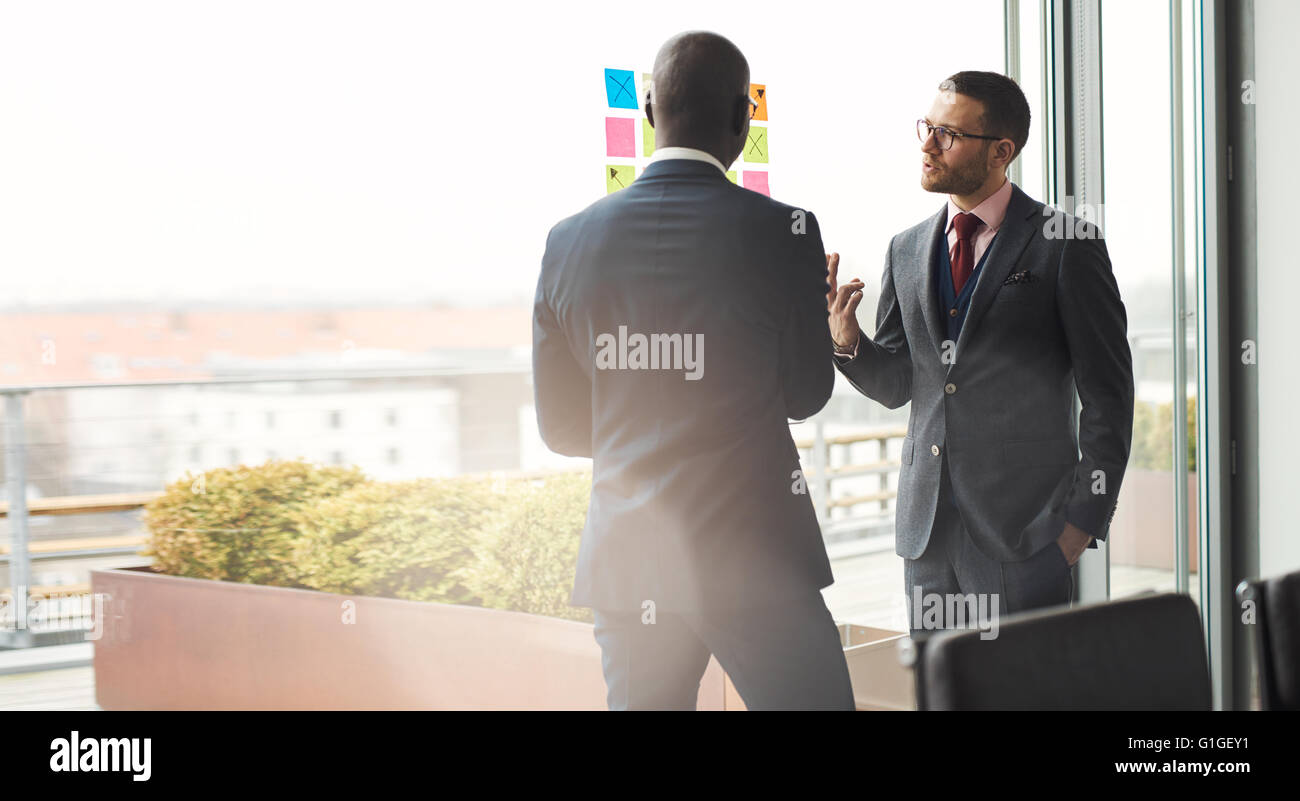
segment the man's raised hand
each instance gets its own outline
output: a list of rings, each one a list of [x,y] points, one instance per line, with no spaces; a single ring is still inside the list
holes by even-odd
[[[862,290],[865,285],[857,278],[837,288],[837,274],[839,263],[839,253],[826,254],[829,290],[827,297],[831,338],[839,349],[851,350],[859,339],[860,331],[856,316],[856,309],[863,296]]]

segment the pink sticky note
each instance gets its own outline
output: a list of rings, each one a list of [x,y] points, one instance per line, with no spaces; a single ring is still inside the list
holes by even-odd
[[[769,183],[768,178],[768,172],[764,171],[742,171],[743,187],[770,197]]]
[[[634,118],[606,117],[607,156],[622,157],[635,157],[635,149]]]

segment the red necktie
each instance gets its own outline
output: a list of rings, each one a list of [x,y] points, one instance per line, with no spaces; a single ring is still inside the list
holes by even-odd
[[[974,266],[974,246],[972,240],[972,236],[981,223],[981,219],[970,213],[959,213],[954,218],[953,222],[957,235],[957,242],[954,249],[951,267],[951,271],[955,294],[960,294],[962,288],[973,272]]]

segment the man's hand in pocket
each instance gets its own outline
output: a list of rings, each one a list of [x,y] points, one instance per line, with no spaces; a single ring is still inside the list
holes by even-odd
[[[1067,522],[1064,531],[1058,538],[1057,543],[1064,555],[1069,565],[1073,566],[1078,560],[1091,542],[1093,538],[1081,529]]]

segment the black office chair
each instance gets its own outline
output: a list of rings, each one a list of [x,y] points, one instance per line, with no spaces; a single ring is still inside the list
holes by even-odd
[[[1255,605],[1255,623],[1252,627],[1256,660],[1260,703],[1263,710],[1300,711],[1300,571],[1275,578],[1242,582],[1235,593],[1242,604],[1250,602]]]
[[[1058,608],[1010,615],[1000,620],[996,638],[982,640],[977,629],[940,631],[914,638],[904,650],[904,658],[914,669],[918,710],[1211,710],[1211,683],[1198,609],[1187,595],[1167,593],[1137,597],[1074,608]]]

